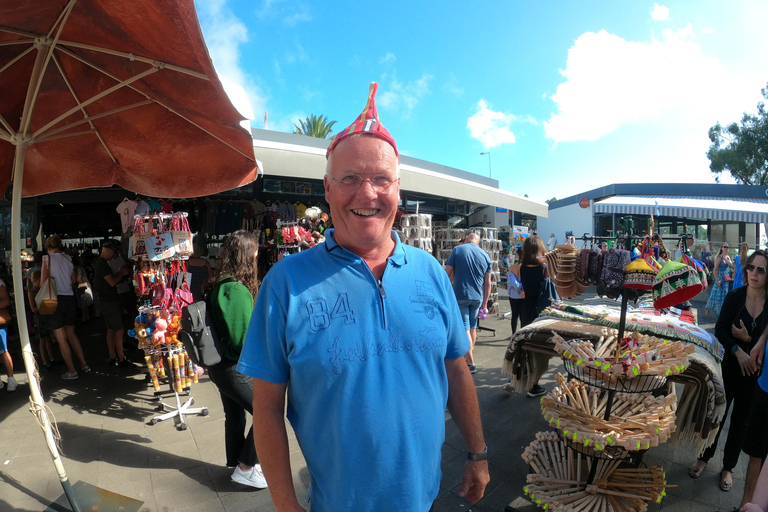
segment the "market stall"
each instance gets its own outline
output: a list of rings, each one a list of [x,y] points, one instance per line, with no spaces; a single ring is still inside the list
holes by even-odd
[[[719,363],[724,351],[715,338],[694,324],[692,316],[672,307],[694,297],[702,288],[700,275],[703,269],[655,256],[648,237],[630,251],[619,247],[608,250],[560,246],[546,255],[551,275],[563,297],[578,296],[585,285],[596,284],[603,294],[621,298],[621,304],[572,307],[560,302],[542,311],[540,318],[511,337],[502,370],[512,378],[506,389],[524,393],[547,371],[551,357],[560,356],[570,379],[558,373],[556,386],[542,399],[542,415],[557,433],[541,432],[522,456],[532,467],[525,490],[539,507],[566,510],[646,510],[649,502],[660,502],[667,485],[662,468],[639,468],[644,452],[665,442],[690,443],[699,451],[710,444],[725,413],[725,398]],[[653,300],[645,307],[629,310],[629,296],[636,298],[653,291]],[[628,479],[636,479],[636,485],[628,485]]]

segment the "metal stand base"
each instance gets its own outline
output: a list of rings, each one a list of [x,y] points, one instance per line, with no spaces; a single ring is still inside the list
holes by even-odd
[[[158,411],[170,411],[154,417],[149,421],[150,426],[162,421],[174,418],[179,418],[177,425],[178,430],[187,430],[187,425],[183,415],[193,415],[208,416],[208,410],[206,407],[194,408],[190,407],[194,404],[194,398],[190,396],[188,400],[182,404],[179,393],[174,392],[176,400],[176,406],[170,405],[165,403],[161,403],[157,406]],[[187,390],[187,394],[190,392]]]
[[[479,318],[478,320],[477,325],[477,331],[487,331],[491,332],[495,337],[496,334],[496,330],[491,328],[481,327]]]

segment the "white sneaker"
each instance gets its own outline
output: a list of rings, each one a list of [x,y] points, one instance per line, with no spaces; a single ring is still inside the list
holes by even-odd
[[[17,386],[17,382],[15,378],[13,377],[8,377],[7,388],[7,392],[13,392],[16,390]]]
[[[268,488],[267,482],[264,476],[260,465],[256,464],[252,469],[247,471],[241,470],[239,464],[235,469],[231,477],[232,480],[238,483],[254,487],[260,489]]]

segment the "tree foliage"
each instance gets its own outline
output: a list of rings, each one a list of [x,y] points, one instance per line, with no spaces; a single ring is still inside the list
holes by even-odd
[[[299,120],[299,125],[295,125],[293,133],[296,134],[300,134],[325,139],[330,138],[333,132],[332,128],[336,121],[330,121],[329,123],[327,116],[316,116],[311,114],[303,120]]]
[[[757,115],[745,113],[742,118],[740,124],[732,123],[725,128],[718,123],[709,129],[709,137],[712,143],[707,153],[710,162],[710,169],[715,176],[715,180],[719,183],[719,176],[724,171],[728,171],[738,183],[752,185],[768,185],[768,113],[763,102],[759,102],[757,106]],[[763,97],[768,100],[768,87],[761,89]]]
[[[553,196],[553,197],[547,200],[545,200],[545,203],[549,204],[557,201],[557,198]]]

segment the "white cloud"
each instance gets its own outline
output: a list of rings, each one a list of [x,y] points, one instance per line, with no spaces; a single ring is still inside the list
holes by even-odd
[[[651,15],[652,19],[656,21],[665,21],[669,20],[669,8],[655,3]]]
[[[471,137],[481,142],[486,150],[505,144],[514,144],[517,140],[511,129],[512,122],[521,121],[537,124],[531,116],[526,116],[519,118],[512,114],[508,114],[491,110],[489,106],[485,100],[481,99],[477,104],[477,112],[468,119],[467,127],[470,131]]]
[[[241,46],[248,42],[248,30],[244,23],[232,13],[226,5],[226,0],[196,0],[197,8],[207,47],[217,73],[227,80],[244,88],[256,117],[262,115],[266,108],[266,100],[263,94],[254,81],[240,66]]]
[[[695,111],[696,115],[716,111],[730,100],[722,93],[733,86],[723,66],[716,60],[704,55],[690,24],[679,30],[664,29],[661,40],[652,38],[650,42],[631,42],[602,30],[598,33],[589,32],[580,36],[569,50],[566,68],[560,72],[566,81],[558,85],[556,93],[551,97],[557,106],[557,111],[544,124],[546,136],[556,142],[584,140],[593,141],[616,130],[622,125],[660,116],[675,111]]]
[[[281,19],[282,23],[286,26],[293,27],[301,23],[312,21],[312,16],[309,8],[307,4],[302,2],[287,2],[284,0],[264,0],[262,6],[255,13],[258,18],[262,20],[273,18]]]
[[[459,85],[456,76],[450,73],[449,79],[443,86],[443,90],[456,97],[461,97],[464,93],[464,88]]]
[[[388,90],[383,92],[379,92],[377,99],[377,106],[397,111],[405,118],[410,116],[413,111],[423,98],[430,93],[430,89],[429,85],[433,78],[433,75],[425,74],[419,78],[411,82],[404,84],[393,78]]]
[[[396,57],[393,53],[389,52],[384,56],[379,59],[379,63],[382,64],[390,64],[395,62],[396,61]]]

